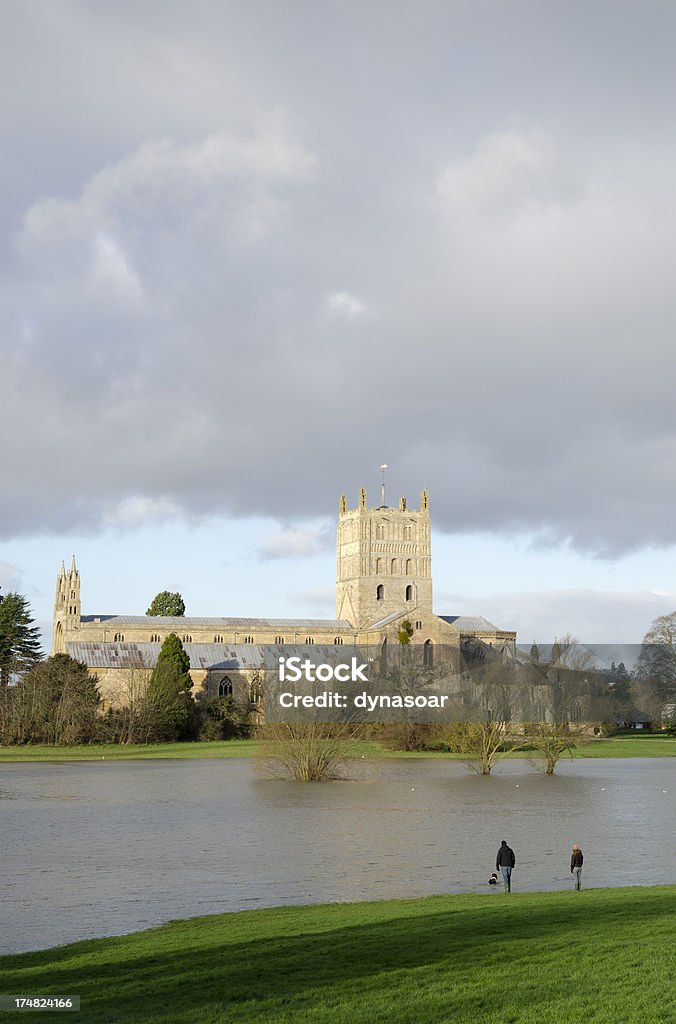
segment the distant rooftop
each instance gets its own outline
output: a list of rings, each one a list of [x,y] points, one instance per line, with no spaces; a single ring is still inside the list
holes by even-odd
[[[305,645],[217,644],[202,643],[184,643],[184,648],[190,660],[190,667],[194,669],[220,669],[233,671],[259,668],[277,669],[280,655],[287,657],[295,655],[306,656],[312,648]],[[67,652],[70,656],[84,663],[90,668],[150,669],[154,667],[161,649],[162,643],[141,643],[125,642],[103,643],[76,641],[66,643]],[[321,646],[322,661],[340,663],[359,652],[355,646],[330,644]]]
[[[347,620],[325,619],[293,619],[226,617],[149,616],[111,615],[85,615],[80,618],[83,623],[104,622],[120,626],[127,625],[193,627],[217,627],[223,629],[284,629],[313,629],[348,630],[354,632],[354,628]]]
[[[501,629],[482,616],[451,616],[443,615],[439,617],[454,627],[460,632],[504,632]]]

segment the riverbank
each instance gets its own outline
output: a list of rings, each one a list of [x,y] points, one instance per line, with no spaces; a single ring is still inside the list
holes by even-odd
[[[46,746],[20,746],[0,747],[0,762],[98,760],[133,760],[179,758],[237,758],[254,756],[260,748],[256,740],[247,739],[224,741],[121,745],[109,744],[52,747]],[[648,735],[592,739],[573,751],[574,758],[619,758],[676,756],[676,736]],[[391,750],[378,741],[372,740],[352,744],[350,757],[371,759],[394,758],[424,758],[466,760],[466,755],[452,753],[423,751],[409,752]],[[512,760],[533,758],[533,750],[522,750],[505,755]]]
[[[343,1024],[440,1022],[450,1020],[460,1024],[555,1024],[582,1021],[589,1024],[670,1024],[676,1017],[676,998],[673,981],[676,959],[672,944],[676,886],[555,893],[432,897],[416,900],[278,908],[176,921],[156,929],[0,959],[0,990],[9,993],[81,995],[81,1020],[91,1024]]]

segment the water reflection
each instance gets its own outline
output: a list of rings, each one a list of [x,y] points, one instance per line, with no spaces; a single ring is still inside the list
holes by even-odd
[[[4,848],[1,950],[5,952],[42,947],[99,935],[124,933],[175,918],[258,906],[371,898],[407,897],[443,892],[485,892],[499,841],[505,837],[517,852],[514,890],[569,888],[569,848],[576,841],[584,848],[586,886],[670,883],[676,843],[676,762],[667,758],[564,762],[553,779],[537,774],[523,761],[504,761],[491,779],[469,774],[460,763],[439,760],[358,762],[347,781],[307,786],[262,779],[247,760],[222,760],[1,765],[0,772]]]

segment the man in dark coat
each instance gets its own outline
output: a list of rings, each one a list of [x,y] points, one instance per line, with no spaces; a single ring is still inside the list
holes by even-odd
[[[498,851],[496,859],[496,870],[500,871],[502,875],[504,884],[504,891],[507,893],[511,892],[511,872],[515,865],[515,855],[513,850],[508,846],[506,841],[502,840],[500,849]]]
[[[581,886],[581,874],[583,862],[583,855],[580,847],[575,843],[572,848],[571,865],[571,873],[574,878],[575,890],[580,892]]]

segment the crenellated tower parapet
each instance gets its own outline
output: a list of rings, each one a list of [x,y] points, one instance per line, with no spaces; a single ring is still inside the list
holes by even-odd
[[[336,615],[363,629],[393,612],[410,611],[412,616],[416,610],[432,611],[431,547],[428,491],[422,490],[419,509],[409,508],[406,497],[401,497],[398,508],[386,506],[369,507],[365,488],[361,487],[356,508],[349,509],[345,495],[340,497],[337,534]]]

